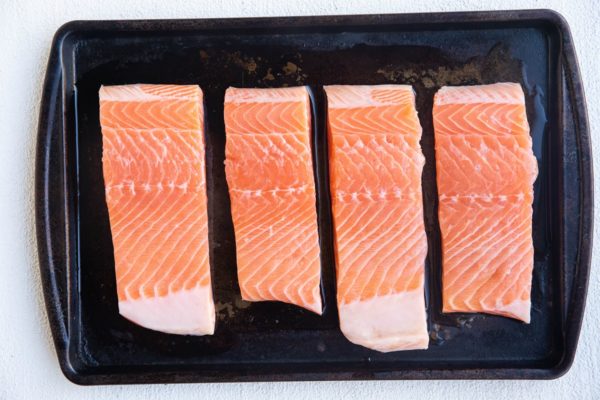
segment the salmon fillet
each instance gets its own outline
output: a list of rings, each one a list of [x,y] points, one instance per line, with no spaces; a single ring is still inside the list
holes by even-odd
[[[103,86],[100,90],[100,117],[103,140],[103,168],[106,198],[109,214],[114,250],[119,312],[127,319],[149,329],[176,334],[202,335],[214,333],[215,317],[209,264],[204,145],[202,92],[198,86],[158,85]]]
[[[305,87],[274,89],[245,89],[229,88],[225,95],[226,155],[225,167],[230,196],[236,243],[238,275],[242,298],[248,301],[276,300],[300,306],[319,314],[323,311],[320,293],[320,254],[317,225],[315,188],[313,174],[310,139],[311,130],[310,101]]]
[[[532,219],[533,184],[537,176],[537,164],[533,153],[522,88],[516,83],[499,83],[481,86],[444,87],[437,92],[433,107],[440,225],[442,237],[443,261],[443,312],[482,312],[515,318],[528,323],[530,319],[530,294],[533,264]]]
[[[381,85],[377,86],[325,86],[328,102],[328,120],[330,163],[330,182],[335,239],[337,279],[337,298],[341,330],[351,342],[382,352],[428,348],[428,336],[424,298],[424,261],[428,250],[424,226],[421,181],[424,160],[419,143],[422,130],[417,116],[413,87],[402,85]]]

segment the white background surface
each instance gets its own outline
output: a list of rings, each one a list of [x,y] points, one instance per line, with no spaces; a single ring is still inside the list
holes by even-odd
[[[584,325],[574,366],[567,375],[555,381],[435,381],[206,384],[99,387],[79,387],[67,381],[60,372],[43,306],[34,235],[33,196],[34,148],[41,86],[52,37],[57,28],[69,20],[80,19],[181,18],[376,13],[526,8],[552,8],[562,13],[571,26],[584,80],[595,153],[595,164],[600,167],[600,75],[598,71],[600,40],[600,5],[597,0],[577,1],[428,0],[421,3],[417,1],[298,1],[282,0],[270,1],[166,0],[144,1],[98,0],[87,3],[81,0],[0,0],[0,332],[0,400],[33,399],[204,399],[219,400],[228,398],[249,399],[313,399],[320,398],[361,399],[415,399],[419,398],[468,399],[552,399],[557,398],[600,399],[600,348],[598,338],[600,323],[600,274],[596,269],[599,253],[595,251]]]

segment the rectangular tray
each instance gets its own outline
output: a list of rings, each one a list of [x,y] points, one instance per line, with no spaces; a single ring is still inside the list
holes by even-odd
[[[584,96],[571,36],[566,22],[555,11],[540,10],[463,13],[195,20],[116,21],[78,21],[65,24],[55,35],[48,64],[40,114],[36,171],[36,216],[39,257],[47,310],[60,365],[67,378],[80,384],[234,381],[381,379],[555,378],[566,372],[573,361],[583,314],[590,263],[593,202],[590,142]],[[98,91],[100,84],[141,83],[199,84],[205,93],[210,252],[215,299],[218,311],[215,336],[193,337],[170,335],[139,328],[117,314],[113,252],[101,169],[101,134],[98,116]],[[426,160],[423,178],[425,219],[429,248],[426,264],[430,349],[381,354],[347,342],[339,330],[335,300],[334,265],[327,165],[326,114],[322,85],[404,83],[414,85],[423,133],[422,145]],[[527,325],[511,319],[481,314],[441,314],[441,266],[431,109],[434,92],[442,85],[491,83],[509,80],[523,84],[540,176],[536,181],[533,220],[535,255],[532,296],[532,323]],[[241,301],[236,276],[235,247],[224,169],[223,97],[226,87],[273,87],[309,84],[313,95],[313,153],[317,186],[325,313],[321,317],[294,306],[274,302],[248,303]]]

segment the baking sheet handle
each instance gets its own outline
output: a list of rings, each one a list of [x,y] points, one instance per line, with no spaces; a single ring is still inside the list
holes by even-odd
[[[40,271],[47,313],[57,353],[65,353],[68,345],[68,267],[69,263],[67,250],[63,247],[67,246],[65,208],[66,195],[64,189],[63,174],[64,160],[56,155],[63,153],[56,148],[62,146],[63,130],[63,111],[62,74],[59,47],[54,42],[49,59],[43,89],[38,127],[35,192],[36,232]],[[62,242],[55,238],[65,238]],[[59,31],[56,37],[62,36]]]
[[[562,27],[562,62],[565,73],[568,96],[571,108],[576,137],[578,153],[580,184],[580,211],[578,249],[575,273],[570,292],[571,293],[566,312],[565,335],[567,350],[565,354],[570,355],[569,359],[562,360],[562,365],[568,365],[572,363],[576,348],[583,318],[589,279],[592,244],[594,207],[593,198],[593,169],[589,125],[584,91],[581,76],[572,38],[568,24],[560,14],[553,12],[553,16],[558,19],[557,24]]]

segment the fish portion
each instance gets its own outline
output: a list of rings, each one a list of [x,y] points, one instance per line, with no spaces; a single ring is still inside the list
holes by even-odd
[[[102,86],[100,90],[100,118],[103,140],[103,171],[114,251],[119,311],[121,315],[139,325],[153,330],[176,334],[203,335],[214,333],[215,313],[211,284],[208,243],[207,202],[206,198],[202,92],[198,86],[136,84],[121,86]]]
[[[320,254],[317,224],[315,187],[313,173],[310,139],[311,129],[310,102],[307,90],[303,87],[273,89],[227,89],[225,97],[226,153],[225,169],[229,189],[236,242],[238,277],[242,298],[248,301],[280,301],[300,306],[319,314],[323,311],[320,290]]]
[[[533,184],[538,172],[527,121],[523,90],[518,83],[499,83],[490,85],[457,87],[444,87],[436,94],[433,108],[440,225],[442,237],[443,263],[443,312],[482,312],[515,318],[528,323],[530,319],[530,296],[533,265],[532,221]]]
[[[377,86],[325,86],[328,102],[328,134],[330,158],[330,182],[335,239],[337,282],[337,298],[341,330],[351,342],[382,352],[428,348],[429,339],[426,320],[424,296],[424,261],[428,250],[423,217],[421,178],[424,161],[420,146],[421,130],[415,106],[415,98],[412,87],[403,85],[381,85]]]

